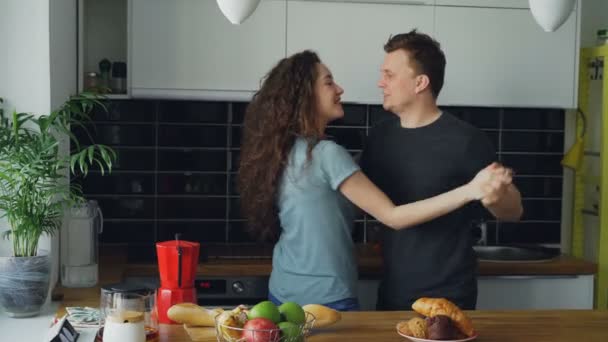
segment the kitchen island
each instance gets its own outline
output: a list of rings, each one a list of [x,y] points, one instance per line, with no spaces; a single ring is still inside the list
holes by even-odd
[[[522,342],[526,341],[543,342],[570,342],[574,341],[595,342],[603,342],[608,341],[608,311],[576,310],[558,311],[468,311],[479,337],[474,341],[485,342]],[[314,342],[337,341],[405,341],[405,338],[397,334],[395,326],[398,322],[413,317],[414,312],[397,311],[395,312],[351,312],[343,313],[342,320],[335,325],[321,330],[314,331],[307,341]],[[176,325],[161,325],[160,332],[160,342],[191,342],[190,338],[182,326]],[[213,336],[203,341],[217,341]]]

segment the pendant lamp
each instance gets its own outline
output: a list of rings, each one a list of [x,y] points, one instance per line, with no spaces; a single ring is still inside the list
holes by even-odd
[[[573,10],[576,0],[529,0],[529,5],[533,16],[538,24],[542,27],[545,32],[552,32],[558,29],[567,19]]]
[[[217,3],[220,9],[225,16],[231,23],[236,25],[240,24],[250,16],[254,12],[258,5],[261,0],[217,0]]]

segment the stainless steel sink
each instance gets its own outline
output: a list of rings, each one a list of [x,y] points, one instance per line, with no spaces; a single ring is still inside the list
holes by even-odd
[[[527,247],[505,246],[473,246],[479,261],[498,262],[547,262],[557,258],[560,254],[559,249],[548,248],[544,247]]]

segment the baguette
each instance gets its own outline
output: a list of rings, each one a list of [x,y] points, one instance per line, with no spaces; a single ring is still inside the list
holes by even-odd
[[[427,317],[433,317],[439,315],[444,315],[449,317],[455,324],[458,329],[467,336],[470,337],[475,334],[473,327],[472,322],[455,304],[444,298],[427,298],[423,297],[415,301],[412,305],[413,310]]]
[[[211,310],[204,308],[192,303],[179,303],[170,307],[167,312],[167,316],[173,321],[191,326],[204,326],[211,327],[215,326],[215,317],[223,311],[221,308]]]
[[[334,324],[340,320],[341,316],[340,312],[325,306],[318,304],[307,304],[302,307],[303,311],[311,313],[315,317],[314,326],[316,328],[320,328],[328,326]]]

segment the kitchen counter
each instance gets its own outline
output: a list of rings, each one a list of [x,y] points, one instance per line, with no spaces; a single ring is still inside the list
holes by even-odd
[[[572,275],[593,274],[597,273],[597,266],[593,263],[562,254],[556,259],[545,262],[479,262],[479,275],[483,276],[526,275]],[[271,258],[211,258],[199,264],[197,274],[204,276],[233,276],[237,275],[248,276],[260,276],[269,275],[272,269]],[[370,245],[357,245],[357,252],[359,275],[364,278],[379,278],[382,273],[382,259],[378,252]],[[146,276],[158,274],[156,263],[129,263],[124,266],[124,272],[132,276]]]
[[[586,342],[601,341],[608,341],[608,312],[587,310],[557,310],[553,311],[473,311],[469,313],[479,334],[478,341],[529,341],[542,342],[576,341],[584,338]],[[344,313],[342,321],[330,329],[314,333],[308,340],[314,342],[346,340],[359,341],[404,341],[405,339],[397,334],[395,328],[396,323],[410,318],[413,312],[366,312]],[[485,275],[528,274],[591,274],[596,272],[596,265],[566,256],[550,262],[534,264],[494,263],[480,263],[480,273]],[[199,266],[199,273],[203,275],[222,275],[239,274],[260,275],[269,274],[271,267],[270,260],[257,260],[240,259],[236,260],[211,260]],[[145,274],[152,274],[157,271],[155,265],[145,264],[127,264],[125,253],[115,252],[101,257],[100,284],[106,284],[120,281],[124,275]],[[66,306],[99,306],[100,287],[79,289],[58,288],[55,298],[62,301],[57,316],[64,315]],[[185,342],[191,341],[185,330],[180,325],[160,325],[160,341]],[[381,262],[380,258],[370,253],[359,253],[360,270],[369,270],[368,275],[379,275]],[[215,341],[215,337],[208,340]]]
[[[474,327],[478,335],[476,341],[511,342],[531,341],[538,342],[567,342],[583,340],[587,342],[604,342],[608,340],[608,311],[576,310],[554,310],[552,311],[472,311],[466,312],[473,321]],[[339,341],[407,341],[397,333],[395,326],[399,321],[406,320],[414,316],[413,312],[397,311],[391,312],[348,312],[342,313],[342,320],[333,326],[313,331],[307,341],[314,342]],[[159,342],[191,342],[190,337],[181,325],[169,325],[161,324],[159,328]],[[197,341],[212,342],[217,341],[214,336]]]
[[[563,255],[558,258],[549,262],[535,263],[519,263],[507,262],[503,263],[485,262],[479,262],[479,272],[481,276],[506,275],[575,275],[596,274],[597,266],[593,263]],[[131,264],[127,262],[127,254],[123,248],[113,248],[104,250],[100,259],[100,284],[106,284],[119,282],[126,276],[143,276],[158,275],[157,264]],[[223,276],[246,275],[250,276],[269,275],[272,267],[270,259],[210,259],[198,265],[198,274],[204,276]],[[54,300],[62,301],[61,312],[65,306],[88,306],[97,307],[99,304],[100,286],[91,288],[71,289],[57,287],[54,293]],[[371,247],[359,246],[358,251],[359,270],[361,277],[378,278],[382,271],[382,262],[380,257]]]

